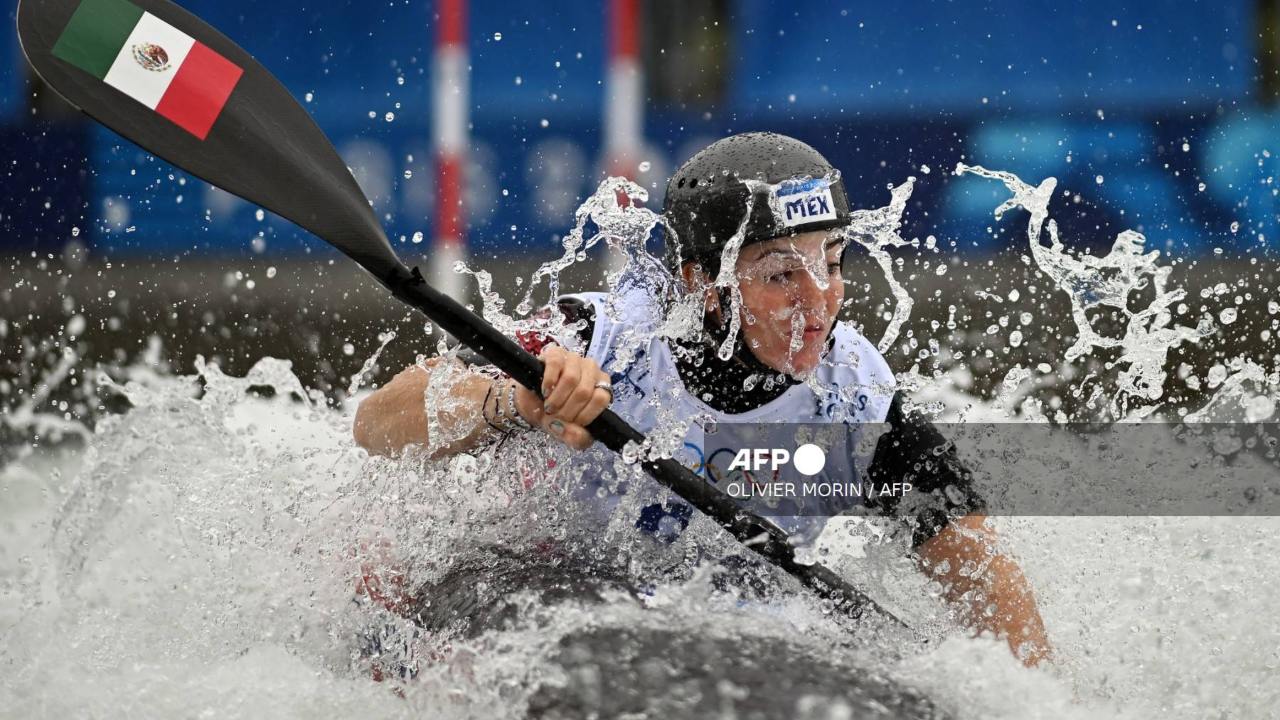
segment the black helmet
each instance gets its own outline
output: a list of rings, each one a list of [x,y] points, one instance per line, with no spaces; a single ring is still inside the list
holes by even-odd
[[[847,195],[838,171],[816,150],[795,138],[769,132],[750,132],[727,137],[708,146],[682,165],[667,183],[663,214],[669,229],[666,239],[664,261],[677,274],[682,263],[696,261],[712,276],[717,275],[724,246],[739,230],[747,211],[749,197],[756,197],[744,230],[743,246],[777,237],[845,226],[851,222]]]

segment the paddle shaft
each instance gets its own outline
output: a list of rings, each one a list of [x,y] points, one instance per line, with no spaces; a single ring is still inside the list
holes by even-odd
[[[718,523],[754,552],[798,579],[849,617],[859,619],[867,608],[904,628],[908,626],[839,576],[820,564],[803,564],[797,561],[793,547],[784,532],[743,507],[672,458],[643,459],[640,464],[650,476]],[[378,278],[396,298],[421,312],[445,330],[524,386],[539,395],[544,371],[543,363],[510,338],[448,296],[427,284],[418,270],[401,266],[388,275]],[[612,451],[622,454],[629,443],[640,453],[646,437],[607,408],[586,427],[593,437]]]

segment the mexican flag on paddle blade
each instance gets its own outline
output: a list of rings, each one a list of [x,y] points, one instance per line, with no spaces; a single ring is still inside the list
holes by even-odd
[[[220,114],[242,73],[242,69],[200,42],[127,0],[82,0],[52,49],[55,56],[84,70],[114,87],[203,140]]]

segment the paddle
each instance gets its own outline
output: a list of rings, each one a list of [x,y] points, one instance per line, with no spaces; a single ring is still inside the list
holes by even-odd
[[[414,308],[528,388],[539,392],[543,363],[476,315],[426,283],[417,268],[409,269],[398,259],[355,179],[320,129],[277,79],[237,45],[192,14],[166,0],[20,0],[17,24],[23,52],[40,77],[55,91],[92,117],[150,152],[219,187],[290,220],[338,248],[362,266],[399,299]],[[643,460],[643,469],[690,504],[711,517],[756,553],[795,577],[855,619],[868,608],[904,627],[900,621],[824,566],[799,564],[784,532],[745,509],[673,459]],[[608,409],[587,427],[595,438],[619,454],[628,443],[642,444],[645,437]]]

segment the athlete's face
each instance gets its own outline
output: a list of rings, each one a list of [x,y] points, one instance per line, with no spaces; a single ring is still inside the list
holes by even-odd
[[[816,368],[844,297],[840,260],[847,240],[838,234],[827,231],[815,231],[753,244],[742,249],[737,262],[737,274],[742,297],[742,327],[745,340],[759,361],[776,370],[799,375],[807,374]]]

